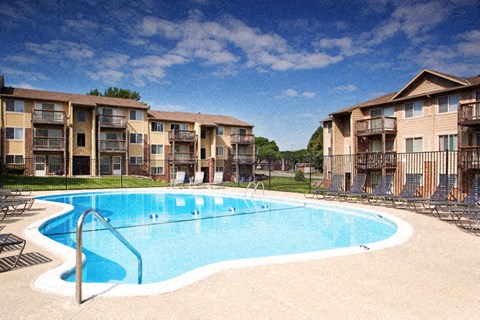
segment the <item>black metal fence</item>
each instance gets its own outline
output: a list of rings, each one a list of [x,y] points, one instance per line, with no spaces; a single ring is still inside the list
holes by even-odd
[[[417,180],[420,185],[420,195],[427,198],[432,194],[442,177],[455,176],[456,180],[454,191],[456,198],[461,199],[466,193],[475,176],[480,172],[480,148],[469,148],[456,151],[447,151],[408,153],[389,152],[385,153],[364,153],[345,155],[326,156],[319,158],[310,156],[290,162],[285,160],[267,161],[253,158],[247,162],[235,162],[236,159],[183,161],[179,159],[174,163],[168,160],[144,160],[140,158],[131,157],[127,160],[119,156],[102,157],[99,161],[91,161],[86,157],[77,157],[66,159],[56,155],[37,156],[31,159],[13,159],[19,162],[0,165],[0,183],[6,188],[21,188],[33,190],[54,190],[166,186],[178,170],[186,172],[186,184],[193,177],[196,171],[203,171],[205,184],[213,180],[213,176],[216,171],[224,171],[224,180],[228,185],[246,187],[250,181],[263,181],[266,189],[303,192],[316,188],[328,187],[331,177],[336,173],[344,176],[344,189],[348,190],[354,177],[361,172],[367,175],[365,191],[369,192],[375,187],[380,175],[393,175],[392,193],[398,194],[407,180]]]

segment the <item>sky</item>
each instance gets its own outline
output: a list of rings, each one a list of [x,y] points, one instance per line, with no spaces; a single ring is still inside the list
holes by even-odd
[[[344,1],[294,0],[175,0],[165,1],[143,0],[75,0],[0,0],[0,74],[4,75],[6,86],[84,94],[97,87],[100,91],[113,86],[138,91],[142,101],[150,105],[152,110],[175,111],[228,115],[254,125],[254,135],[274,140],[282,151],[306,148],[309,139],[329,113],[381,95],[399,90],[423,69],[428,68],[456,76],[467,77],[480,74],[480,0],[391,1],[387,0]]]

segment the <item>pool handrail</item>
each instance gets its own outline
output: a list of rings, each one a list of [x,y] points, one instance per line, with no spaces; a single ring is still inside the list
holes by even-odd
[[[245,192],[245,194],[246,196],[251,185],[253,185],[253,195],[255,195],[258,187],[260,185],[262,185],[263,193],[264,195],[265,193],[265,188],[263,182],[259,182],[251,181],[248,185]]]
[[[141,255],[119,232],[113,228],[113,226],[100,214],[94,209],[88,209],[82,213],[78,220],[77,224],[76,239],[76,286],[75,301],[78,306],[82,303],[82,270],[83,266],[82,259],[82,235],[83,223],[85,219],[89,214],[93,214],[109,231],[137,257],[138,263],[138,284],[142,284],[142,274],[143,264]]]

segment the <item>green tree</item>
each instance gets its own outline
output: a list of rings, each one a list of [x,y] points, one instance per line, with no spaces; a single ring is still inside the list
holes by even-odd
[[[136,91],[133,91],[129,89],[124,89],[116,87],[110,87],[106,89],[105,89],[103,94],[96,88],[87,93],[88,95],[101,96],[110,97],[114,97],[139,101],[141,98],[140,94]]]
[[[280,154],[279,149],[275,141],[274,140],[270,141],[269,139],[262,137],[256,137],[255,139],[256,155],[256,159],[257,163],[256,163],[258,166],[258,163],[264,160],[269,161],[274,161],[280,158]]]
[[[308,153],[312,156],[313,156],[315,160],[314,165],[315,167],[319,168],[323,167],[323,127],[319,126],[316,131],[315,131],[311,137],[307,146]]]

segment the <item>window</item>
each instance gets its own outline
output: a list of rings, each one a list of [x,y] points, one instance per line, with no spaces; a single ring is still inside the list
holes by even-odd
[[[407,183],[415,184],[417,183],[422,186],[423,186],[423,175],[421,174],[411,174],[407,173],[406,175],[406,179]]]
[[[405,118],[409,118],[418,117],[422,116],[422,102],[420,101],[416,101],[414,102],[405,104]]]
[[[163,154],[163,145],[159,144],[152,144],[151,147],[151,154],[159,155]]]
[[[222,126],[218,126],[216,129],[216,135],[221,136],[225,135],[224,134],[224,127]]]
[[[143,164],[143,157],[141,156],[131,156],[130,159],[130,164],[139,165]]]
[[[6,111],[11,112],[24,112],[24,101],[20,100],[15,100],[7,99],[6,102]]]
[[[328,135],[329,134],[331,134],[332,126],[332,125],[333,124],[330,123],[326,124],[326,126]]]
[[[406,152],[422,152],[423,150],[423,138],[421,137],[418,137],[414,138],[407,138],[406,141]]]
[[[52,155],[48,156],[48,168],[50,173],[61,174],[63,174],[62,167],[62,161],[61,156],[57,155]]]
[[[162,167],[151,167],[151,174],[154,175],[163,175],[164,173],[164,168]]]
[[[394,117],[394,107],[392,106],[388,107],[385,107],[383,110],[383,115],[387,117]]]
[[[205,148],[201,148],[201,157],[202,161],[204,159],[206,159],[206,150]]]
[[[76,143],[77,147],[85,147],[86,145],[86,138],[85,133],[77,133],[77,139]]]
[[[62,130],[44,129],[36,129],[35,132],[35,136],[38,137],[61,138],[63,137]]]
[[[440,135],[439,138],[439,151],[451,150],[456,150],[458,149],[457,136],[456,134],[451,134],[453,135]]]
[[[185,131],[188,130],[188,125],[186,124],[178,124],[172,123],[171,126],[171,130],[181,130]]]
[[[8,126],[5,130],[5,136],[7,140],[23,140],[23,128],[8,128]]]
[[[247,134],[247,130],[244,128],[233,128],[232,131],[233,134],[245,135]]]
[[[216,155],[219,156],[223,156],[224,154],[224,147],[222,146],[218,147],[216,147]]]
[[[130,120],[143,120],[143,111],[139,110],[130,110]]]
[[[83,111],[76,111],[76,121],[79,122],[86,122],[86,112],[82,110]]]
[[[100,173],[103,174],[109,174],[110,172],[110,157],[101,157],[100,160]]]
[[[130,143],[135,144],[141,144],[142,142],[142,134],[140,133],[130,133]]]
[[[224,167],[222,166],[217,166],[216,168],[216,172],[224,172]]]
[[[459,94],[454,94],[456,95],[451,95],[447,97],[442,97],[438,99],[439,109],[439,113],[454,112],[456,112],[460,97]]]
[[[477,91],[475,97],[476,97],[476,101],[480,101],[480,91]]]
[[[201,139],[205,139],[206,137],[206,131],[207,130],[203,129],[201,131]]]
[[[24,164],[23,155],[6,155],[6,163],[9,164]]]
[[[161,132],[165,131],[163,129],[163,123],[161,122],[151,122],[151,131],[154,132]]]

